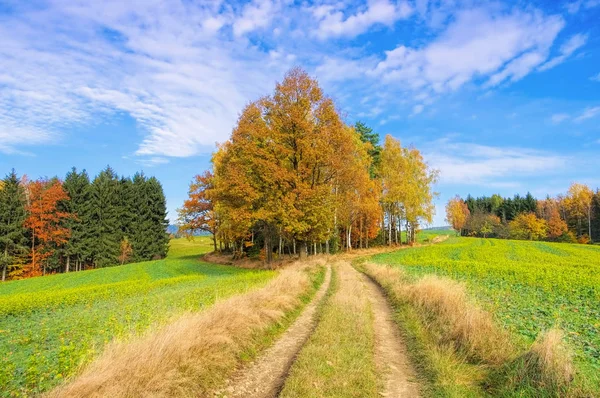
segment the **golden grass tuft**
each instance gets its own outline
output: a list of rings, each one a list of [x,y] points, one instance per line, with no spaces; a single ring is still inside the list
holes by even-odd
[[[529,350],[524,356],[524,365],[521,377],[538,383],[540,387],[548,391],[552,391],[558,394],[567,390],[574,378],[575,374],[571,353],[568,348],[564,345],[563,338],[563,333],[558,329],[552,329],[540,335]]]
[[[472,359],[490,364],[499,364],[513,357],[515,350],[511,343],[508,335],[494,324],[491,314],[481,309],[469,301],[464,285],[449,279],[432,276],[426,276],[408,288],[408,297],[412,304],[424,312],[428,318],[432,320],[440,331],[442,340],[454,343],[458,349],[462,350]]]
[[[310,275],[304,270],[311,265],[286,269],[262,289],[218,303],[208,310],[201,313],[187,315],[154,333],[133,341],[112,343],[99,358],[88,366],[79,377],[68,384],[60,387],[47,395],[51,397],[96,397],[101,396],[120,397],[143,396],[161,397],[174,396],[205,396],[224,383],[227,377],[232,374],[241,362],[240,354],[256,347],[255,338],[278,322],[283,322],[285,314],[301,306],[301,296],[310,291]]]

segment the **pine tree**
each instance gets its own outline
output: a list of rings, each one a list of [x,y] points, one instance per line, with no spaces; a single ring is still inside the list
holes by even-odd
[[[369,169],[369,171],[371,178],[377,177],[377,170],[379,169],[381,160],[381,154],[382,148],[379,144],[380,139],[379,134],[373,132],[373,129],[367,126],[359,120],[354,127],[356,131],[359,135],[362,142],[369,143],[370,147],[368,150],[368,153],[371,159],[371,163]]]
[[[120,180],[112,168],[108,167],[94,179],[91,187],[90,210],[90,218],[92,230],[92,238],[90,242],[91,256],[92,260],[96,267],[104,267],[117,264],[120,250],[120,245],[122,234],[122,227],[120,218],[122,211],[121,201],[120,197],[121,187]]]
[[[25,208],[25,192],[14,170],[4,178],[0,194],[0,266],[2,270],[2,281],[6,280],[7,272],[10,273],[13,267],[18,261],[27,251],[27,247],[26,230],[23,225],[27,215]]]
[[[146,183],[148,192],[149,204],[151,215],[151,229],[149,232],[152,238],[151,244],[149,250],[151,254],[151,258],[164,258],[166,255],[168,250],[169,236],[167,232],[167,228],[169,223],[167,217],[166,200],[162,186],[160,182],[154,177],[150,177]]]
[[[90,200],[91,196],[91,185],[88,175],[84,169],[80,174],[74,167],[66,176],[63,186],[71,199],[63,204],[66,212],[72,214],[71,218],[66,219],[66,227],[70,230],[71,236],[64,248],[65,264],[65,272],[69,272],[74,265],[75,270],[80,270],[85,262],[90,256],[90,245],[92,241],[92,229]]]

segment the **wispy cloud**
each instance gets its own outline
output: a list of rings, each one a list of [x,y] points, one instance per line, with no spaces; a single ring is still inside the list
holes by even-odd
[[[332,37],[355,37],[365,32],[373,25],[384,25],[389,27],[398,20],[408,18],[412,13],[412,9],[408,2],[402,1],[397,3],[387,0],[369,0],[364,9],[355,11],[357,12],[346,17],[340,3],[337,5],[320,5],[312,8],[312,13],[319,21],[318,27],[314,33],[319,39],[326,39]]]
[[[600,82],[600,71],[599,73],[590,77],[590,80],[598,82]]]
[[[576,14],[577,13],[582,9],[590,9],[596,7],[600,5],[600,0],[579,0],[571,2],[570,2],[565,5],[565,9],[566,8],[568,13],[572,14]]]
[[[569,114],[563,113],[552,114],[551,119],[552,123],[557,124],[558,124],[566,120],[571,116],[567,115]]]
[[[548,152],[525,148],[513,147],[496,147],[455,141],[448,138],[443,138],[432,143],[423,150],[426,157],[434,167],[439,169],[441,173],[440,179],[442,184],[473,185],[492,187],[505,187],[518,186],[521,179],[532,176],[550,175],[562,172],[568,164],[568,157]]]
[[[595,106],[597,107],[589,107],[585,108],[581,115],[573,119],[577,122],[581,122],[585,120],[593,118],[599,115],[600,115],[600,106]]]
[[[564,22],[561,16],[547,16],[537,11],[526,12],[522,11],[500,12],[493,9],[481,8],[459,12],[454,20],[436,40],[422,48],[412,48],[402,45],[386,53],[385,59],[378,64],[374,72],[388,82],[401,83],[413,90],[440,93],[456,90],[466,84],[482,77],[489,77],[488,86],[494,86],[508,79],[512,81],[519,80],[547,59],[549,50],[557,35],[563,28]]]
[[[560,53],[556,56],[545,63],[539,67],[539,70],[542,71],[550,69],[562,63],[575,52],[575,51],[584,46],[587,41],[588,36],[584,34],[575,34],[560,47]]]

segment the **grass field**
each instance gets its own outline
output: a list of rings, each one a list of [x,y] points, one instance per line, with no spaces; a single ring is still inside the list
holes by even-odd
[[[48,390],[76,372],[80,367],[98,355],[106,343],[114,339],[126,339],[144,332],[153,326],[165,324],[187,311],[198,311],[220,299],[263,285],[276,274],[270,271],[251,271],[199,262],[198,255],[211,250],[210,242],[202,237],[193,243],[182,239],[172,241],[169,256],[164,260],[131,264],[118,267],[51,276],[0,284],[0,396],[27,396]]]
[[[530,344],[540,332],[557,325],[565,332],[567,341],[574,351],[576,364],[584,377],[598,388],[600,380],[600,248],[591,246],[503,240],[454,237],[441,244],[377,255],[372,259],[378,263],[400,266],[415,278],[427,274],[437,274],[466,282],[469,290],[485,308],[492,312],[500,323],[520,337],[523,344]]]

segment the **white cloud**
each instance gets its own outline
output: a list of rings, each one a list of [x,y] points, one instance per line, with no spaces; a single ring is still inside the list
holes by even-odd
[[[424,155],[432,166],[440,170],[440,184],[478,185],[492,187],[505,187],[516,186],[520,178],[532,176],[549,175],[561,172],[567,165],[569,160],[567,157],[551,153],[525,148],[484,146],[470,143],[451,141],[448,137],[436,141],[424,150]]]
[[[599,73],[595,75],[594,74],[591,78],[590,76],[590,80],[598,82],[600,82],[600,73]]]
[[[273,0],[255,0],[244,7],[242,15],[237,19],[235,21],[233,25],[233,33],[238,37],[259,29],[265,28],[270,25],[271,21],[275,17],[278,6]]]
[[[571,2],[566,4],[565,7],[566,8],[568,13],[572,14],[576,14],[577,13],[582,9],[590,9],[600,5],[600,0],[576,0],[578,1]]]
[[[373,25],[379,24],[390,26],[397,21],[408,17],[412,14],[412,9],[407,2],[402,1],[397,4],[388,0],[369,0],[365,9],[347,17],[344,14],[343,10],[330,5],[320,6],[314,8],[312,12],[314,16],[320,19],[318,28],[315,33],[318,38],[325,39],[332,37],[355,37],[365,32]]]
[[[417,115],[423,112],[424,108],[424,105],[420,104],[416,104],[412,109],[412,114],[410,115]]]
[[[565,113],[558,113],[552,115],[551,118],[552,123],[557,124],[558,124],[568,119],[569,117],[569,115]]]
[[[492,76],[488,81],[489,86],[496,85],[507,79],[514,81],[522,78],[547,59],[549,50],[557,35],[565,24],[561,16],[547,16],[538,11],[525,12],[514,10],[509,13],[499,13],[492,9],[481,8],[458,12],[454,20],[438,38],[423,48],[412,48],[401,45],[391,51],[387,51],[385,59],[378,64],[374,72],[388,82],[399,82],[412,90],[442,93],[455,90],[469,82]]]
[[[563,62],[577,50],[583,46],[587,42],[588,36],[584,34],[575,34],[561,46],[560,50],[560,54],[551,59],[547,62],[540,66],[539,69],[541,71],[547,70],[554,67]]]
[[[600,106],[595,106],[597,107],[589,107],[585,108],[581,115],[574,119],[577,122],[581,122],[588,119],[593,118],[600,114]]]

